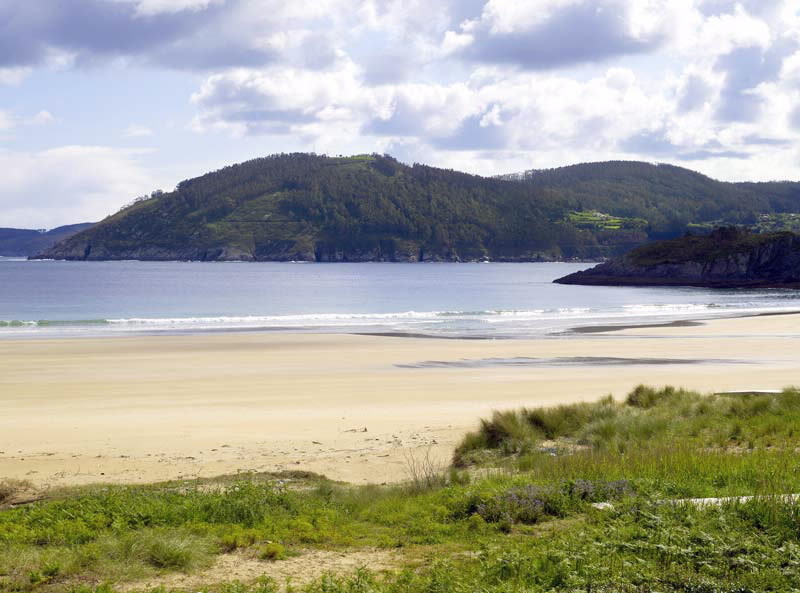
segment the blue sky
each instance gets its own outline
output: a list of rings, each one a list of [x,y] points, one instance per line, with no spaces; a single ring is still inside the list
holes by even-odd
[[[99,219],[140,195],[232,163],[276,152],[305,151],[333,154],[386,151],[406,162],[421,162],[487,175],[607,159],[632,159],[679,164],[725,180],[800,179],[800,5],[794,0],[299,0],[0,0],[0,226],[48,228],[62,224]]]

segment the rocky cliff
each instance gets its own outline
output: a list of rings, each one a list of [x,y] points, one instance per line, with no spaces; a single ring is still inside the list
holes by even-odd
[[[706,236],[690,236],[644,245],[621,257],[580,272],[569,275],[554,281],[563,284],[622,286],[692,286],[722,288],[748,288],[771,287],[800,288],[800,235],[788,232],[765,234],[754,234],[737,228],[722,228]]]

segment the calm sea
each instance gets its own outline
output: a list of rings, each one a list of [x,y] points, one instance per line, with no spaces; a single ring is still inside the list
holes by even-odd
[[[0,258],[0,337],[30,337],[241,330],[419,334],[446,337],[519,337],[559,335],[574,327],[615,324],[627,325],[756,313],[800,310],[800,292],[776,290],[713,290],[690,288],[630,288],[565,286],[552,284],[551,280],[589,265],[564,263],[515,264],[343,264],[25,261]]]

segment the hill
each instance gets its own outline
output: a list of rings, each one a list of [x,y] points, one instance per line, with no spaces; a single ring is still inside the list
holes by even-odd
[[[800,211],[800,184],[728,184],[679,167],[619,162],[587,164],[496,178],[488,178],[416,164],[407,166],[389,156],[367,155],[334,158],[309,154],[280,154],[235,165],[180,183],[173,192],[152,194],[41,254],[41,257],[64,259],[383,261],[463,261],[467,260],[524,261],[603,258],[621,254],[651,238],[679,236],[691,224],[763,222],[759,217]]]
[[[723,288],[778,287],[800,288],[800,235],[789,232],[758,234],[735,228],[722,228],[706,236],[690,236],[644,245],[622,257],[556,280],[558,284],[613,285],[701,286]]]
[[[95,223],[81,223],[58,227],[49,231],[43,230],[4,228],[0,228],[0,256],[13,257],[24,257],[34,255],[50,248],[59,242],[77,233],[90,227]]]
[[[647,219],[651,238],[674,237],[692,226],[709,227],[720,226],[724,224],[757,225],[761,215],[800,211],[800,182],[731,183],[721,182],[694,171],[672,165],[625,161],[611,161],[575,165],[546,170],[532,170],[502,177],[523,183],[535,188],[545,188],[562,196],[574,211],[596,210],[624,217]]]

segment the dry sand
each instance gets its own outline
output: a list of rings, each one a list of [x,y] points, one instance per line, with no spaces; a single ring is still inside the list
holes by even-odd
[[[459,437],[494,409],[593,400],[611,392],[619,398],[638,383],[678,385],[705,391],[720,390],[778,389],[800,382],[800,314],[719,320],[695,327],[660,327],[563,338],[493,341],[377,337],[373,336],[248,333],[0,341],[0,477],[28,479],[38,486],[114,482],[147,482],[184,477],[207,477],[240,471],[308,470],[355,483],[392,481],[407,478],[408,457],[427,454],[446,464]],[[425,361],[462,364],[457,367],[412,368]],[[515,366],[484,360],[522,357],[555,361],[517,360]],[[634,364],[608,358],[651,360]]]
[[[305,585],[327,574],[344,574],[351,573],[361,567],[367,567],[374,572],[389,571],[399,564],[399,555],[396,550],[374,549],[358,549],[337,551],[315,550],[305,550],[298,555],[274,562],[259,560],[243,552],[218,555],[210,568],[191,574],[177,572],[159,575],[145,580],[116,585],[118,591],[151,591],[160,586],[169,591],[188,591],[209,590],[209,585],[227,583],[234,581],[251,582],[260,577],[271,577],[284,591],[289,590],[289,585],[296,587]]]

